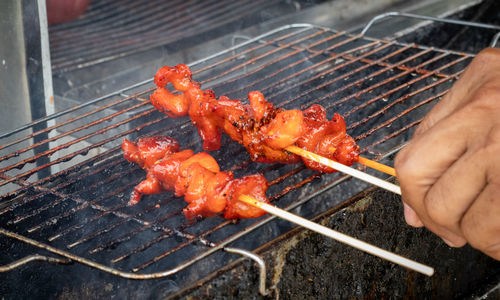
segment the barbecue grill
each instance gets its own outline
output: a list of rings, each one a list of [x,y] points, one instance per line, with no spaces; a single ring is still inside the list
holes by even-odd
[[[35,264],[49,276],[58,276],[50,273],[69,268],[80,268],[88,279],[118,277],[141,280],[149,288],[159,285],[163,297],[200,280],[204,283],[229,268],[228,263],[236,267],[234,252],[259,262],[264,269],[266,264],[254,253],[263,251],[276,241],[291,235],[292,226],[269,215],[256,219],[233,221],[217,217],[188,220],[181,213],[186,202],[168,193],[147,196],[135,207],[126,206],[133,187],[146,175],[143,171],[123,158],[120,145],[123,138],[134,140],[141,136],[167,135],[177,139],[183,149],[201,150],[201,140],[188,119],[170,119],[152,107],[148,100],[155,87],[149,79],[37,120],[17,129],[1,134],[0,159],[0,244],[4,250],[0,258],[2,277],[9,281],[20,268],[35,268],[32,261],[42,260],[56,265]],[[271,30],[238,43],[231,47],[188,64],[193,71],[193,78],[202,83],[203,89],[213,89],[216,94],[244,100],[248,91],[259,90],[277,107],[305,109],[314,102],[323,105],[330,119],[335,111],[344,116],[350,133],[360,146],[362,155],[391,165],[394,154],[403,146],[426,113],[444,95],[474,56],[470,53],[423,46],[408,42],[371,38],[364,34],[350,33],[310,24],[290,24]],[[224,137],[221,149],[212,153],[223,169],[235,172],[235,177],[260,172],[271,182],[267,195],[274,205],[311,219],[328,220],[323,212],[337,213],[340,209],[367,198],[366,193],[356,196],[369,186],[341,174],[319,174],[300,165],[271,165],[251,163],[243,147]],[[98,63],[91,55],[88,61],[69,55],[53,60],[55,72]],[[261,269],[261,275],[247,263],[243,280],[260,283],[260,293],[277,293],[266,287],[266,270]],[[488,276],[498,276],[499,263],[480,256],[481,266],[489,264],[495,269]],[[102,62],[128,54],[126,44],[120,53],[111,51],[102,56]],[[469,23],[494,35],[500,27]],[[146,47],[161,45],[179,39],[175,34]],[[254,0],[240,7],[259,5]],[[224,25],[215,19],[213,27]],[[393,274],[410,273],[402,269]],[[397,17],[415,17],[398,13]],[[63,39],[65,30],[56,37]],[[137,2],[129,1],[127,5],[133,6]],[[99,293],[88,291],[90,297]]]

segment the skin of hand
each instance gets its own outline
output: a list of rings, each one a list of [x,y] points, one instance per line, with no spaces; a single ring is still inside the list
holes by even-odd
[[[395,168],[402,191],[405,219],[408,224],[415,227],[424,226],[439,236],[450,246],[460,247],[468,243],[473,247],[500,261],[500,49],[487,48],[478,54],[448,92],[425,117],[408,145],[400,151],[395,160]]]

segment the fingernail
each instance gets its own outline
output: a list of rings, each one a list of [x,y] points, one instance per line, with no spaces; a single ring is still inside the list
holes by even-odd
[[[457,247],[458,247],[456,244],[444,238],[441,239],[448,245],[448,246],[456,248]]]
[[[458,248],[462,247],[468,242],[462,237],[456,236],[452,239],[454,240],[453,242],[447,239],[443,238],[442,239],[448,246]]]
[[[422,227],[423,225],[423,223],[422,223],[413,209],[405,203],[403,203],[404,205],[404,215],[406,223],[411,226],[416,227]]]

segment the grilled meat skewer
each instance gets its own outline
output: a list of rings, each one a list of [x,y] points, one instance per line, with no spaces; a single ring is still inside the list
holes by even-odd
[[[157,194],[168,190],[173,191],[176,197],[184,196],[184,200],[190,204],[183,210],[184,215],[189,219],[199,216],[213,216],[220,213],[227,219],[252,218],[260,217],[267,212],[238,201],[239,196],[243,194],[248,195],[263,202],[270,203],[265,194],[268,187],[268,182],[262,175],[258,174],[245,176],[237,179],[233,178],[233,173],[221,171],[215,159],[206,152],[195,153],[191,150],[180,150],[178,142],[172,138],[164,136],[148,137],[139,139],[137,143],[124,139],[122,145],[124,156],[128,161],[136,163],[147,172],[147,177],[135,187],[128,204],[135,205],[140,201],[143,194]]]
[[[316,104],[303,111],[299,110],[286,110],[279,108],[274,108],[273,104],[266,101],[261,92],[253,91],[248,94],[250,105],[245,105],[239,100],[235,100],[222,96],[216,99],[214,92],[210,90],[202,90],[199,83],[193,81],[191,71],[185,64],[179,64],[174,67],[164,66],[157,71],[154,80],[157,88],[150,98],[152,104],[159,110],[171,117],[176,118],[189,115],[204,142],[203,149],[207,151],[216,150],[220,148],[221,135],[223,130],[232,139],[245,147],[253,161],[271,163],[297,163],[302,159],[308,168],[329,173],[336,171],[331,168],[317,163],[284,150],[288,146],[294,145],[349,166],[359,159],[359,148],[351,137],[347,135],[345,122],[339,114],[335,114],[331,120],[326,119],[326,110],[321,106]],[[174,93],[165,87],[170,83],[178,93]]]

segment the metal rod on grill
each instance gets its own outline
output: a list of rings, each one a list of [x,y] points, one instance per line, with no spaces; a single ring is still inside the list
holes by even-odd
[[[401,191],[400,187],[387,181],[381,179],[368,174],[347,166],[324,157],[306,150],[300,148],[296,146],[288,146],[285,150],[314,161],[335,169],[346,174],[377,186],[394,193],[401,195]]]
[[[261,209],[269,213],[311,230],[331,238],[355,248],[373,255],[400,265],[431,277],[434,273],[434,269],[431,267],[406,258],[396,254],[372,245],[344,234],[308,220],[276,207],[272,205],[265,203],[246,195],[240,195],[239,200],[247,204]]]

